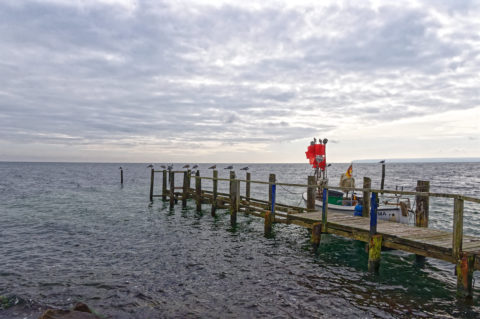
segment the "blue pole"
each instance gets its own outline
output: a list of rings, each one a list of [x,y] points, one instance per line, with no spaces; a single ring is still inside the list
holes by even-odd
[[[271,209],[272,218],[274,218],[275,212],[275,205],[276,185],[274,184],[272,184],[271,187],[272,198]]]
[[[370,221],[370,235],[375,235],[377,232],[377,210],[378,206],[377,199],[377,193],[373,192],[372,193],[371,198],[371,202]]]
[[[322,228],[325,232],[326,228],[327,216],[328,196],[328,189],[324,188],[323,190],[322,197]]]

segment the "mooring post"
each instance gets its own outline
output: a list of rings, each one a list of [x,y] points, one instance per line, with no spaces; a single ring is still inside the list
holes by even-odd
[[[175,202],[175,197],[174,193],[175,189],[174,176],[174,172],[172,171],[169,172],[170,190],[170,195],[169,202],[171,210],[174,206]]]
[[[320,222],[318,222],[313,224],[311,239],[312,246],[313,246],[315,250],[318,248],[321,240],[322,228],[322,223]]]
[[[415,226],[419,227],[423,227],[428,228],[429,210],[429,197],[427,196],[416,195],[415,198],[416,205],[415,214]],[[429,192],[430,187],[429,186],[429,181],[418,180],[416,190],[418,192]],[[415,255],[417,264],[422,265],[425,263],[425,256]]]
[[[246,174],[246,181],[245,192],[245,196],[247,201],[250,201],[250,186],[251,174],[252,173],[248,172]]]
[[[216,214],[217,201],[218,191],[218,172],[219,171],[215,170],[213,172],[213,181],[212,179],[213,185],[213,197],[211,209],[211,215],[214,217]]]
[[[327,233],[327,227],[328,207],[328,190],[325,186],[323,189],[322,196],[322,223],[321,230],[322,228],[322,233]]]
[[[461,298],[469,299],[473,299],[473,276],[475,261],[475,255],[468,254],[464,252],[460,252],[460,257],[457,262],[456,268],[457,280],[457,296]]]
[[[167,171],[165,170],[163,170],[163,174],[162,187],[162,200],[165,201],[166,201],[167,193]]]
[[[123,186],[123,168],[120,168],[120,181]]]
[[[236,224],[237,220],[237,213],[239,206],[240,185],[239,181],[235,179],[235,180],[232,181],[232,185],[230,195],[230,217],[231,225],[233,228]]]
[[[191,188],[191,171],[189,168],[187,171],[188,178],[187,179],[187,198],[191,198],[194,197],[190,194],[192,193]]]
[[[458,260],[460,256],[462,250],[463,234],[463,220],[464,200],[459,198],[454,198],[454,217],[453,226],[452,249],[452,257]]]
[[[269,177],[269,183],[268,192],[269,196],[268,203],[268,209],[271,209],[272,205],[272,190],[271,185],[275,184],[276,178],[275,174],[270,174]]]
[[[378,194],[373,191],[371,196],[370,227],[369,251],[368,266],[368,272],[378,273],[380,264],[381,253],[382,237],[381,235],[377,234],[377,216],[378,198]]]
[[[201,185],[200,172],[201,171],[197,170],[195,176],[195,180],[196,198],[196,211],[199,212],[201,211],[201,207],[202,199],[201,194],[202,196],[201,189]]]
[[[415,212],[416,220],[415,225],[418,227],[428,227],[429,211],[429,196],[416,195],[415,200],[416,204],[416,208]],[[429,181],[418,180],[417,185],[416,192],[429,192],[430,187],[429,186]]]
[[[152,167],[151,171],[151,175],[150,188],[150,197],[149,195],[150,201],[153,201],[154,182],[154,170]],[[123,176],[122,174],[122,178],[123,180]]]
[[[188,192],[188,171],[186,171],[184,172],[183,185],[182,204],[182,208],[186,208],[187,204]]]
[[[316,185],[315,176],[308,176],[308,180],[307,199],[307,211],[311,211],[310,212],[315,210],[315,201]]]
[[[369,216],[370,208],[370,191],[365,190],[371,188],[371,179],[368,177],[364,177],[363,182],[363,189],[364,187],[363,196],[362,211],[362,215],[363,217],[367,217]]]

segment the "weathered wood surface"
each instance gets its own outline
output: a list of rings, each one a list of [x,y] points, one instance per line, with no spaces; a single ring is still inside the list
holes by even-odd
[[[453,236],[452,232],[428,228],[418,227],[382,220],[378,220],[377,227],[377,234],[382,235],[382,246],[390,248],[399,249],[408,252],[428,257],[432,257],[454,263],[456,263],[453,253]],[[358,240],[369,242],[370,219],[336,212],[329,212],[327,233],[331,233]],[[300,221],[313,226],[316,223],[321,222],[323,214],[319,211],[300,214],[289,214],[287,219]],[[471,236],[463,235],[462,252],[480,256],[480,238]],[[480,264],[477,260],[475,264],[475,269],[480,269]]]

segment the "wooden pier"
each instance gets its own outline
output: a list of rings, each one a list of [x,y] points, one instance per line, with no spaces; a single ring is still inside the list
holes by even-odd
[[[171,209],[180,198],[184,208],[188,199],[194,199],[196,203],[196,210],[200,211],[203,204],[211,204],[211,216],[215,216],[217,209],[228,209],[232,226],[236,224],[238,212],[264,218],[265,235],[270,237],[274,223],[294,224],[311,230],[311,241],[315,248],[321,244],[321,234],[332,234],[361,241],[368,243],[368,269],[375,274],[379,270],[382,247],[413,253],[420,259],[427,257],[439,259],[454,264],[457,278],[457,296],[469,299],[473,298],[473,272],[480,269],[480,237],[463,235],[463,209],[465,201],[480,203],[480,199],[456,194],[430,193],[428,181],[418,181],[416,192],[394,190],[372,189],[370,179],[364,177],[364,188],[350,188],[351,191],[364,192],[363,216],[353,216],[345,213],[329,212],[327,198],[329,189],[341,190],[337,187],[323,185],[321,189],[325,204],[320,212],[315,209],[315,196],[319,187],[312,176],[308,177],[307,184],[290,184],[277,182],[274,174],[270,174],[269,181],[253,181],[249,172],[244,180],[236,178],[235,172],[231,170],[229,179],[218,178],[218,171],[214,170],[211,177],[201,176],[198,170],[194,176],[191,171],[159,171],[151,169],[150,202],[156,197],[162,197],[163,201],[169,199]],[[416,197],[415,226],[377,219],[377,199],[379,193],[388,194],[408,195]],[[454,202],[453,209],[453,227],[452,232],[428,228],[428,207],[430,197],[452,198]],[[297,187],[307,191],[307,208],[277,203],[276,186]],[[262,184],[268,187],[268,200],[251,198],[251,183]],[[154,178],[156,173],[162,173],[162,195],[154,195]],[[218,182],[229,182],[229,193],[218,193]],[[212,180],[212,190],[202,189],[202,180]],[[183,174],[183,184],[179,187],[175,185],[175,174]],[[240,183],[245,183],[245,196],[240,195]],[[195,179],[195,188],[191,188],[191,178]],[[170,186],[167,190],[167,175]]]

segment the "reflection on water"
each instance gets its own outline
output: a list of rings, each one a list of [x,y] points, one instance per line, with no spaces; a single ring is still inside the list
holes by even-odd
[[[396,251],[383,252],[380,276],[373,276],[367,273],[367,256],[362,243],[330,235],[324,237],[318,253],[311,251],[308,230],[292,225],[276,225],[274,238],[263,238],[263,221],[255,217],[238,215],[238,227],[231,229],[228,212],[220,210],[216,218],[210,217],[210,207],[204,204],[202,213],[196,213],[194,201],[184,210],[179,204],[172,210],[157,198],[150,206],[148,195],[150,170],[143,164],[124,164],[124,187],[120,186],[118,164],[60,164],[0,163],[0,214],[1,222],[0,294],[5,302],[1,302],[0,318],[36,318],[40,310],[48,306],[68,308],[77,301],[84,301],[101,313],[113,318],[209,317],[347,317],[476,317],[480,309],[477,302],[469,306],[455,300],[455,279],[452,265],[429,259],[423,269],[415,264],[415,256]],[[431,191],[461,193],[474,197],[480,181],[478,174],[480,164],[387,164],[386,189],[401,185],[412,191],[418,179],[431,180]],[[310,170],[305,164],[249,164],[252,179],[267,181],[269,173],[275,173],[279,182],[305,183]],[[436,199],[431,201],[430,226],[443,229],[451,229],[453,200]],[[381,166],[374,164],[354,164],[354,173],[359,187],[363,176],[370,176],[374,187],[380,184]],[[465,203],[465,233],[480,235],[478,205]],[[277,201],[293,205],[303,205],[300,194],[303,189],[277,187]],[[333,164],[329,172],[331,183],[335,183],[348,164]],[[268,199],[266,185],[252,185],[252,192],[257,198]],[[211,175],[210,164],[200,165],[202,175]],[[228,177],[228,171],[219,166],[219,177]],[[220,183],[218,191],[227,191],[228,183]],[[201,181],[205,190],[211,187],[211,181]],[[243,177],[245,172],[237,170],[237,176]],[[480,290],[475,288],[475,295],[480,297]]]

